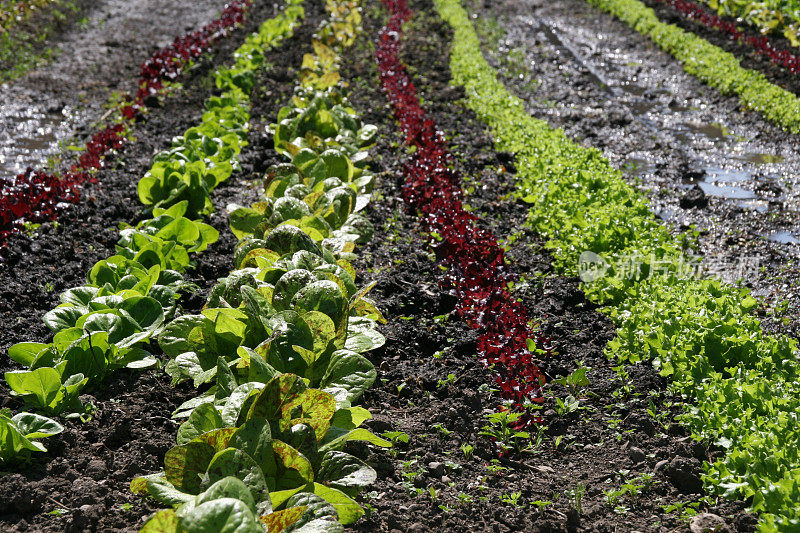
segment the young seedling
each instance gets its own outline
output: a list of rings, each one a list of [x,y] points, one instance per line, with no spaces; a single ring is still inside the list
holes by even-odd
[[[582,500],[585,493],[585,486],[583,483],[577,482],[574,489],[565,490],[564,494],[568,499],[571,508],[575,509],[575,510],[579,516],[582,514]]]
[[[470,444],[465,443],[461,445],[461,450],[466,460],[470,460],[472,459],[474,455],[474,451],[475,447],[474,446]]]
[[[398,453],[398,443],[409,444],[409,436],[405,433],[401,431],[386,431],[381,434],[385,439],[389,440],[392,444],[390,451],[393,457],[397,457]]]
[[[580,408],[579,400],[572,395],[568,395],[563,401],[559,398],[555,398],[556,405],[555,408],[556,413],[560,416],[565,416],[572,413],[576,411]]]
[[[441,423],[436,423],[438,424],[433,424],[431,427],[435,429],[439,432],[440,436],[445,437],[451,434],[452,432],[443,426]]]
[[[508,494],[503,494],[500,499],[504,503],[512,505],[517,508],[520,508],[522,505],[519,500],[520,500],[522,493],[519,491]]]
[[[500,475],[504,471],[509,469],[501,465],[499,459],[492,459],[486,466],[489,472],[495,475]]]
[[[456,374],[451,373],[444,379],[442,379],[438,380],[437,384],[437,388],[441,388],[455,383],[457,380]]]
[[[553,380],[553,382],[565,386],[571,395],[575,397],[578,397],[581,390],[590,384],[587,374],[592,368],[584,365],[583,361],[579,361],[577,370],[567,376]]]
[[[530,440],[531,436],[528,432],[514,429],[512,425],[519,421],[522,415],[520,412],[500,411],[487,415],[489,424],[483,427],[479,434],[489,436],[496,444],[501,454],[505,454],[513,451],[517,451],[527,448],[525,442]]]
[[[539,518],[542,518],[547,507],[553,504],[551,501],[536,500],[536,501],[529,502],[531,506],[535,506],[537,509]]]

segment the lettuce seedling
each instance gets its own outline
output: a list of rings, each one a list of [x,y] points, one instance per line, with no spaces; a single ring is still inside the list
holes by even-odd
[[[46,417],[31,413],[23,412],[12,416],[8,409],[2,409],[0,413],[0,464],[6,464],[13,461],[25,458],[31,452],[44,452],[48,450],[37,440],[39,439],[55,435],[62,432],[64,428],[56,422]]]

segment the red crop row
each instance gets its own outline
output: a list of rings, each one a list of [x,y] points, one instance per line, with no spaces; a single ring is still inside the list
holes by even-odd
[[[508,282],[514,278],[506,269],[503,250],[492,233],[478,227],[478,218],[463,209],[459,174],[452,169],[451,158],[443,137],[421,106],[413,83],[399,57],[403,24],[413,16],[405,0],[383,0],[391,14],[390,20],[380,34],[376,55],[381,82],[392,105],[407,145],[417,147],[404,169],[405,179],[402,195],[409,206],[421,212],[425,229],[436,237],[434,247],[437,258],[450,268],[446,282],[458,295],[457,313],[474,329],[479,330],[478,355],[485,365],[493,367],[496,381],[504,397],[512,401],[515,410],[523,410],[525,402],[541,402],[544,378],[527,347],[527,339],[537,337],[530,327],[527,311],[508,290]],[[535,416],[528,414],[524,424],[537,420]],[[546,342],[539,337],[537,345],[545,346]]]
[[[744,44],[748,44],[754,48],[757,54],[767,57],[775,64],[784,68],[795,74],[800,73],[800,57],[787,50],[775,48],[766,36],[756,36],[748,35],[738,29],[735,23],[724,20],[717,15],[694,3],[687,0],[656,0],[671,6],[686,17],[707,27],[715,29],[726,34],[734,40]]]
[[[82,183],[93,180],[91,171],[102,168],[104,158],[110,151],[120,149],[125,140],[126,126],[140,115],[148,97],[156,95],[163,89],[165,81],[176,80],[189,61],[197,58],[214,43],[227,36],[235,27],[243,22],[253,0],[234,0],[225,6],[220,17],[196,31],[176,38],[173,43],[155,53],[141,65],[137,92],[120,107],[122,122],[107,127],[92,136],[86,145],[86,149],[71,169],[60,176],[29,168],[23,173],[11,179],[0,179],[0,248],[4,245],[9,235],[21,229],[23,221],[36,223],[54,220],[62,207],[79,201]]]

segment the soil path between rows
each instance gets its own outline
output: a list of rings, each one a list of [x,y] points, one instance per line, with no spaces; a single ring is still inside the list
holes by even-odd
[[[81,21],[74,21],[61,32],[51,37],[46,45],[56,52],[53,60],[16,80],[0,85],[0,177],[10,177],[23,171],[28,166],[39,167],[49,157],[58,153],[60,142],[71,138],[82,139],[92,132],[91,124],[104,114],[103,107],[113,93],[136,91],[140,65],[154,52],[170,44],[174,38],[191,31],[215,19],[225,6],[221,0],[195,0],[188,2],[177,0],[95,0],[88,3],[80,15],[86,17]]]

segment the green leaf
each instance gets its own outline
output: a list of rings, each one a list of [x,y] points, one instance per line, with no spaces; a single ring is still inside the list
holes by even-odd
[[[43,318],[43,321],[48,328],[55,332],[75,326],[79,318],[87,312],[86,308],[67,306],[69,307],[58,307],[46,313]]]
[[[326,442],[320,449],[322,451],[341,449],[347,441],[364,441],[382,447],[388,448],[392,446],[390,441],[378,437],[369,431],[363,428],[358,428],[351,431],[341,432],[332,439]]]
[[[351,498],[339,490],[317,483],[313,483],[313,493],[321,497],[331,504],[336,510],[339,516],[339,520],[342,524],[347,525],[353,523],[364,514],[364,510]]]
[[[243,207],[239,207],[230,213],[229,218],[229,224],[233,233],[238,239],[242,239],[246,235],[255,233],[256,228],[261,222],[264,217],[262,213],[253,209]]]
[[[143,526],[139,533],[180,533],[179,526],[180,522],[174,510],[170,509],[171,510],[160,510]]]
[[[88,307],[89,303],[97,296],[99,290],[97,287],[87,286],[82,286],[80,287],[70,288],[61,293],[59,296],[60,302],[76,307]]]
[[[314,478],[314,472],[309,460],[293,447],[279,440],[273,440],[273,448],[275,455],[281,462],[285,468],[296,471],[305,482],[311,482]]]
[[[308,388],[299,376],[292,374],[281,374],[269,382],[259,394],[248,412],[247,419],[260,418],[268,420],[275,420],[282,418],[282,409],[286,402],[291,401]]]
[[[159,344],[166,355],[173,358],[183,353],[193,351],[188,340],[192,329],[201,325],[204,319],[202,315],[182,315],[170,322],[159,336]]]
[[[195,498],[191,494],[178,490],[164,478],[163,474],[153,474],[155,475],[146,476],[142,478],[138,478],[131,483],[131,489],[141,490],[141,483],[136,480],[143,480],[147,492],[152,498],[160,503],[167,505],[178,505],[192,501]]]
[[[385,344],[385,337],[377,331],[374,321],[361,317],[351,317],[348,324],[348,336],[344,348],[356,352],[361,353],[379,348]]]
[[[252,401],[254,394],[258,394],[261,389],[261,383],[255,382],[249,382],[241,384],[234,390],[225,402],[221,414],[222,418],[226,425],[231,426],[236,426],[242,414],[242,410],[251,405],[247,400]]]
[[[277,370],[266,362],[263,357],[251,349],[244,347],[240,347],[237,351],[238,355],[249,362],[249,366],[248,381],[253,382],[267,383],[279,374]]]
[[[9,357],[16,362],[29,368],[39,355],[45,350],[51,349],[51,345],[42,343],[26,342],[22,342],[11,346],[8,350]]]
[[[22,412],[13,416],[11,420],[17,427],[22,435],[28,439],[34,439],[43,438],[55,435],[63,431],[64,427],[53,420],[37,414],[32,413]]]
[[[156,300],[149,297],[142,296],[140,297],[130,297],[125,299],[120,307],[120,311],[126,313],[133,320],[140,330],[145,331],[153,331],[164,322],[164,314],[161,304]]]
[[[188,443],[204,433],[220,428],[224,426],[223,420],[218,411],[212,404],[206,403],[200,405],[194,409],[188,419],[179,428],[177,435],[177,444],[182,445]]]
[[[213,446],[205,442],[193,441],[174,447],[166,452],[164,461],[166,480],[181,491],[193,494],[199,494],[203,489],[203,477],[216,452]]]
[[[340,325],[346,320],[348,305],[345,297],[337,284],[328,280],[316,281],[305,286],[296,293],[292,300],[292,307],[302,314],[312,311],[317,311],[329,316],[338,329]]]
[[[193,244],[200,238],[200,231],[197,225],[187,218],[181,217],[175,219],[160,230],[156,235],[162,239],[175,241],[185,246]]]
[[[194,533],[263,533],[263,530],[246,503],[234,498],[221,498],[202,503],[189,512],[186,516],[182,517],[180,521],[182,531]]]
[[[207,469],[208,480],[213,483],[229,476],[237,477],[248,487],[256,501],[262,501],[269,498],[269,492],[266,480],[260,467],[252,457],[242,450],[233,448],[228,448],[217,453],[213,458]]]
[[[267,514],[260,517],[260,521],[267,526],[269,533],[280,533],[286,528],[295,524],[301,517],[307,508],[307,507],[294,507]]]
[[[317,477],[318,482],[328,482],[337,486],[348,488],[355,487],[362,488],[372,484],[376,481],[377,477],[376,471],[352,455],[339,451],[328,451],[323,457]]]
[[[296,524],[295,527],[302,527],[308,524],[314,523],[318,526],[323,522],[337,525],[341,529],[341,525],[338,521],[338,513],[335,508],[321,497],[316,495],[311,492],[301,492],[289,498],[286,502],[286,508],[302,507],[306,510]],[[329,531],[327,528],[323,528],[319,531]]]
[[[269,477],[275,477],[276,468],[272,437],[269,422],[263,419],[252,419],[246,421],[232,436],[228,446],[239,449],[247,453],[256,463],[269,481]]]
[[[327,370],[319,384],[319,388],[338,387],[345,389],[348,393],[348,401],[354,402],[373,384],[377,376],[376,370],[370,361],[356,352],[347,350],[338,350],[332,353]]]
[[[22,435],[17,426],[8,418],[4,416],[0,416],[0,443],[3,443],[0,447],[0,462],[5,463],[13,460],[26,451],[32,451],[43,452],[47,451],[45,447],[38,442],[34,442]]]
[[[13,371],[5,373],[5,378],[10,388],[28,402],[42,409],[49,410],[57,408],[64,398],[60,373],[55,368],[45,367],[30,371]]]
[[[207,489],[196,498],[196,504],[199,505],[206,502],[221,498],[234,498],[239,500],[246,504],[253,513],[257,513],[256,503],[250,490],[241,480],[233,476],[229,476],[215,482]]]

